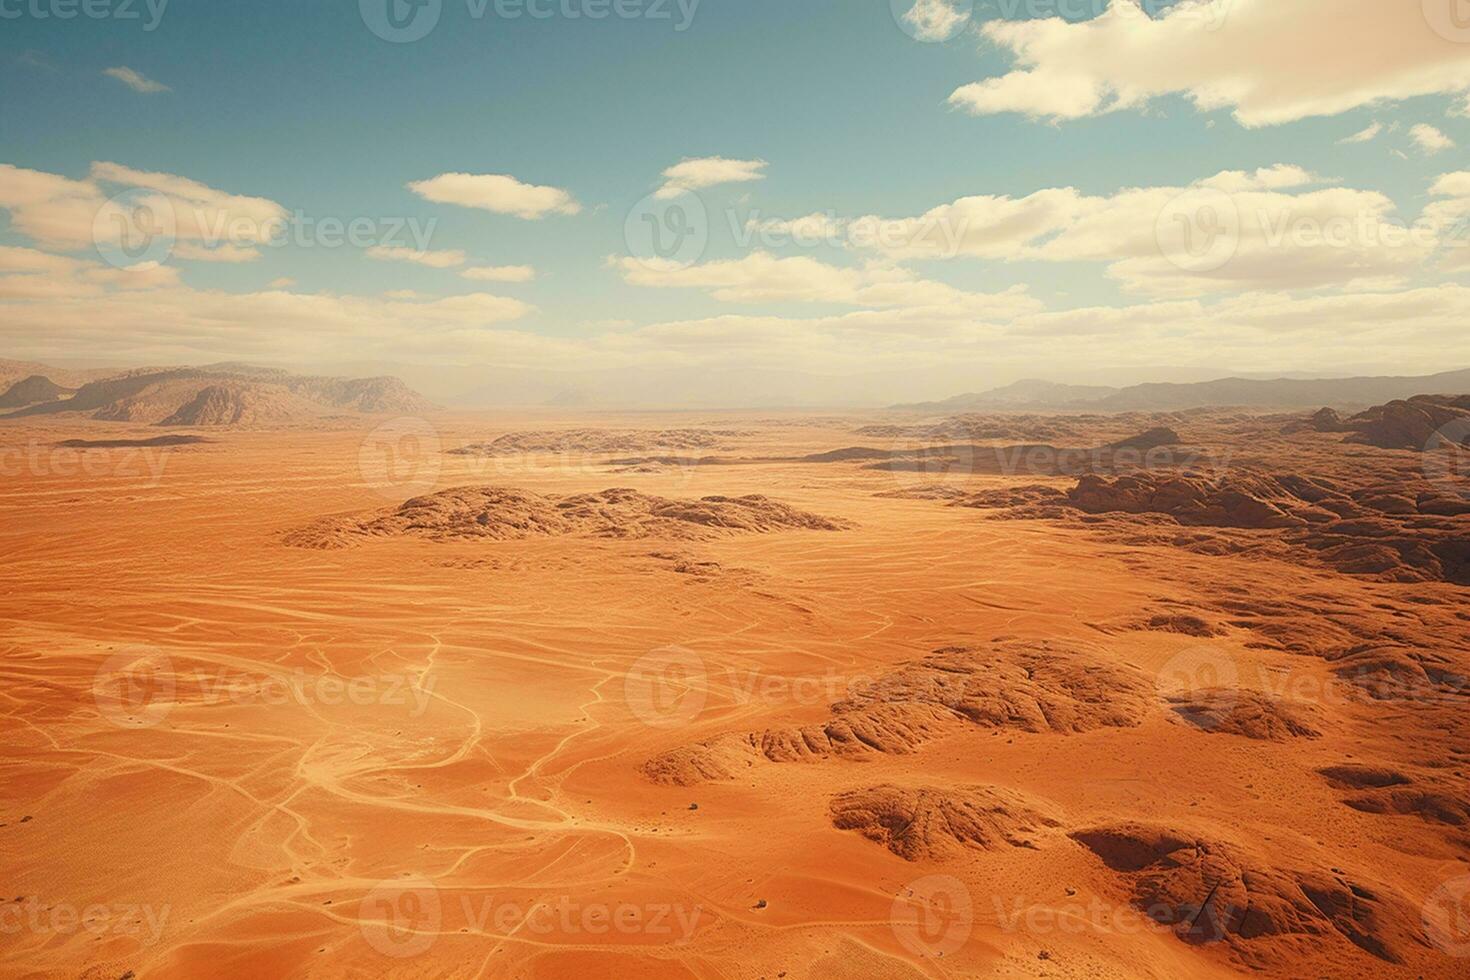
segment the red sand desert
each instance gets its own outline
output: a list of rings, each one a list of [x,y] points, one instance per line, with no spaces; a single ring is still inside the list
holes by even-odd
[[[1362,421],[1305,413],[957,418],[937,426],[884,418],[749,414],[574,417],[432,414],[306,424],[173,428],[42,415],[4,424],[3,709],[3,976],[107,978],[282,977],[1464,977],[1470,965],[1469,500],[1455,449],[1391,448],[1408,410],[1392,407]]]

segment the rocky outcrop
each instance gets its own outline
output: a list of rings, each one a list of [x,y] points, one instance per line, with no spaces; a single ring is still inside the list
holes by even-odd
[[[926,742],[967,726],[1036,733],[1075,734],[1102,728],[1137,726],[1152,709],[1154,688],[1138,671],[1118,665],[1090,649],[1060,642],[1006,640],[986,646],[942,648],[927,658],[858,687],[846,698],[831,705],[826,722],[741,734],[729,733],[698,744],[676,748],[647,762],[642,769],[652,781],[684,785],[733,777],[756,762],[808,762],[837,757],[859,759],[876,754],[908,754]]]
[[[1415,905],[1392,887],[1371,883],[1339,869],[1279,867],[1244,847],[1205,838],[1195,833],[1142,824],[1128,823],[1079,831],[1071,835],[1121,878],[1133,905],[1159,923],[1170,926],[1180,939],[1193,944],[1223,942],[1246,963],[1258,969],[1290,961],[1303,942],[1331,956],[1333,944],[1345,941],[1386,962],[1400,963],[1409,947],[1428,946]]]
[[[329,518],[287,535],[286,543],[298,547],[344,548],[371,538],[415,537],[438,541],[478,539],[503,540],[559,536],[701,540],[739,534],[794,530],[836,531],[849,528],[851,523],[810,513],[758,494],[739,497],[708,496],[696,499],[663,498],[621,488],[568,496],[542,494],[508,487],[461,487],[410,499],[394,509],[364,517]]]
[[[1321,733],[1321,711],[1312,705],[1285,701],[1260,691],[1235,687],[1205,689],[1170,695],[1166,699],[1173,714],[1179,721],[1206,732],[1236,735],[1257,740],[1282,741],[1297,737],[1318,737]]]
[[[1470,444],[1470,396],[1449,397],[1422,395],[1407,400],[1393,401],[1353,417],[1351,424],[1356,433],[1349,437],[1349,441],[1385,448],[1407,449],[1419,451],[1438,448],[1446,441],[1461,445]]]
[[[171,425],[275,425],[306,421],[335,413],[388,413],[413,416],[433,407],[396,378],[351,379],[301,376],[278,370],[227,364],[201,368],[147,369],[125,372],[85,384],[69,398],[30,404],[11,415],[26,416],[84,412],[99,420]]]
[[[840,793],[832,799],[829,810],[834,828],[855,831],[908,861],[941,860],[960,854],[965,848],[987,851],[1009,848],[1036,848],[1038,840],[1062,825],[1048,809],[1018,792],[991,786],[964,786],[947,789],[932,787],[903,787],[885,784]]]

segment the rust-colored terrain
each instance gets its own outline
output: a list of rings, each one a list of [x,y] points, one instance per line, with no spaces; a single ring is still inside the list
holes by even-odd
[[[229,376],[141,375],[125,383],[64,378],[98,404],[89,417],[57,409],[61,393],[33,381],[19,393],[41,407],[0,421],[4,560],[0,573],[0,976],[15,977],[883,978],[1466,977],[1470,958],[1470,402],[1452,396],[1392,403],[1364,413],[913,416],[687,415],[575,417],[438,414],[420,404],[385,417],[356,387]]]

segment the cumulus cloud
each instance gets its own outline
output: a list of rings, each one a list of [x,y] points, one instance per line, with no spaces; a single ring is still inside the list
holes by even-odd
[[[481,292],[430,299],[296,293],[279,281],[266,291],[237,293],[182,286],[176,269],[149,262],[125,269],[24,248],[0,248],[0,342],[12,349],[49,342],[52,351],[92,357],[147,352],[176,357],[285,357],[292,355],[331,358],[348,346],[357,351],[409,355],[420,350],[481,356],[504,352],[499,343],[512,333],[500,326],[531,314],[535,308],[519,300]],[[526,351],[537,345],[525,335],[509,338],[510,349]],[[542,347],[549,355],[559,344],[549,339]]]
[[[1012,54],[1015,70],[958,88],[949,99],[952,105],[977,115],[1013,112],[1057,122],[1147,106],[1151,99],[1170,94],[1184,94],[1202,111],[1229,109],[1243,126],[1257,127],[1337,114],[1359,107],[1427,95],[1464,93],[1470,86],[1465,69],[1465,47],[1451,30],[1434,30],[1421,3],[1361,0],[1183,0],[1152,17],[1136,0],[1113,0],[1099,17],[1074,23],[1058,18],[987,22],[981,30],[989,41]]]
[[[911,308],[931,310],[944,317],[981,315],[1005,317],[1040,308],[1040,304],[1021,287],[994,294],[966,292],[943,283],[917,278],[911,272],[891,265],[872,263],[860,269],[833,266],[807,256],[780,257],[758,250],[736,260],[713,261],[694,265],[624,258],[614,262],[628,284],[645,287],[706,289],[714,300],[735,303],[800,302],[884,308]]]
[[[1437,199],[1424,208],[1424,221],[1436,230],[1443,247],[1441,266],[1453,269],[1470,269],[1470,170],[1440,175],[1431,186],[1430,194]]]
[[[675,197],[682,193],[727,183],[749,182],[765,179],[764,169],[768,164],[763,160],[741,160],[718,157],[688,158],[662,172],[666,182],[655,193],[656,198],[665,199]]]
[[[1409,134],[1419,151],[1428,157],[1455,147],[1456,143],[1444,133],[1435,127],[1427,124],[1419,124],[1414,126],[1409,130]]]
[[[1257,289],[1304,289],[1339,284],[1391,283],[1412,273],[1434,250],[1433,234],[1399,217],[1393,201],[1379,192],[1327,186],[1322,178],[1297,166],[1279,165],[1251,171],[1225,171],[1187,185],[1127,188],[1106,196],[1085,195],[1074,188],[1047,188],[1022,197],[986,195],[966,197],[909,218],[856,218],[846,230],[849,244],[879,251],[894,259],[970,257],[1006,261],[1091,262],[1104,264],[1108,275],[1131,292],[1182,296]]]
[[[179,285],[178,270],[151,261],[124,268],[117,268],[90,261],[58,256],[32,249],[0,246],[0,300],[76,299],[85,300],[102,297],[112,290],[146,290]]]
[[[67,251],[96,247],[115,247],[142,233],[165,236],[173,240],[181,257],[215,261],[251,261],[259,256],[253,245],[267,243],[280,228],[288,215],[282,206],[268,199],[231,194],[182,176],[133,169],[116,163],[95,162],[86,180],[75,180],[59,175],[0,164],[0,207],[9,212],[12,228],[45,248]]]
[[[527,265],[514,265],[512,266],[480,266],[463,269],[459,274],[466,279],[476,281],[515,283],[532,281],[536,275],[534,267]]]
[[[537,220],[554,214],[574,215],[580,212],[581,206],[568,191],[554,187],[524,183],[509,175],[491,174],[445,173],[426,180],[410,182],[407,186],[411,191],[432,202],[479,209],[529,220]]]
[[[260,257],[260,252],[256,248],[238,246],[229,244],[209,245],[201,245],[188,242],[178,242],[171,248],[170,257],[181,260],[223,263],[240,263],[254,261]]]
[[[366,250],[366,255],[377,260],[406,262],[441,269],[462,266],[466,261],[466,254],[460,250],[423,250],[407,247],[379,245],[370,247]]]
[[[102,74],[117,80],[138,93],[153,94],[171,91],[169,87],[146,77],[132,68],[124,66],[120,66],[105,69]]]

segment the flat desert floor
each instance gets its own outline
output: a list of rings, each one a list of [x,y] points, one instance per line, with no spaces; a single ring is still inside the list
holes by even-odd
[[[982,436],[942,462],[906,451],[924,434],[852,417],[722,415],[511,418],[485,413],[338,430],[208,431],[185,445],[63,445],[70,440],[152,440],[158,428],[87,421],[7,422],[0,494],[0,974],[6,977],[821,978],[944,977],[1462,977],[1470,974],[1469,609],[1454,488],[1415,452],[1346,446],[1339,434],[1226,416],[1169,422],[1211,480],[1203,515],[1176,521],[1168,503],[1111,508],[1079,493],[1076,467],[1034,455],[1040,444],[1108,447],[1159,420],[1079,420],[1031,437]],[[1080,464],[1111,482],[1121,466],[1094,449]],[[1031,446],[998,467],[974,447]],[[1363,489],[1368,470],[1415,490]]]

